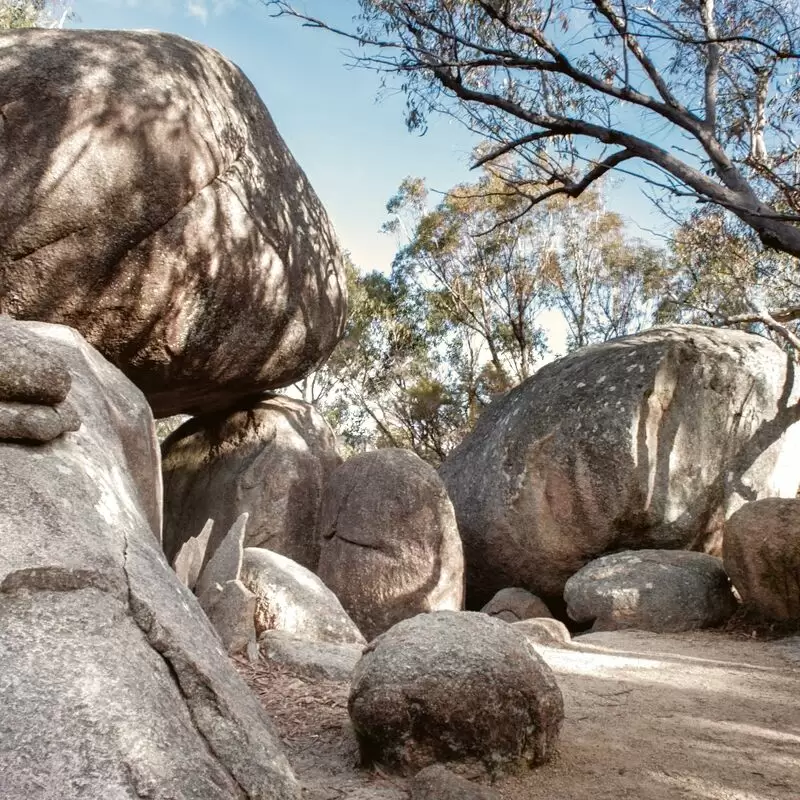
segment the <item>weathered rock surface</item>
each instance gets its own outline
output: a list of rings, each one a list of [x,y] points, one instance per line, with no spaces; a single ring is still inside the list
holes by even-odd
[[[17,441],[29,443],[46,443],[80,427],[80,421],[74,408],[66,400],[71,384],[69,372],[62,360],[42,346],[40,338],[7,316],[0,315],[0,342],[4,350],[0,368],[0,441]]]
[[[322,546],[318,574],[339,599],[363,634],[370,639],[402,620],[423,612],[438,610],[459,610],[463,603],[463,553],[452,507],[444,487],[435,470],[409,450],[384,449],[355,455],[333,472],[323,496],[319,527]]]
[[[223,535],[243,510],[250,513],[245,546],[262,547],[282,554],[313,570],[317,565],[320,547],[316,532],[322,489],[332,471],[341,463],[334,435],[322,416],[311,405],[280,395],[260,399],[232,411],[195,418],[184,424],[167,439],[162,447],[165,494],[164,544],[171,559],[186,539],[199,531],[207,518],[215,518],[217,529],[208,546],[212,553]]]
[[[745,504],[726,523],[723,547],[724,565],[744,604],[767,619],[784,622],[800,621],[800,499],[771,498]]]
[[[337,643],[364,644],[365,639],[336,596],[317,576],[295,562],[279,554],[259,548],[245,548],[240,580],[257,596],[255,622],[258,635],[269,630],[279,630],[308,639]]]
[[[620,552],[602,557],[589,563],[567,581],[564,594],[569,616],[577,622],[594,622],[593,630],[601,631],[634,628],[655,632],[677,632],[719,626],[735,612],[737,604],[731,590],[730,582],[720,559],[707,554],[681,551],[641,550]]]
[[[73,382],[68,396],[82,423],[80,429],[40,446],[0,444],[0,682],[0,795],[5,800],[49,800],[54,797],[169,797],[178,800],[296,800],[299,791],[266,714],[233,669],[194,597],[180,583],[161,553],[159,463],[151,413],[142,393],[73,331],[60,326],[20,323],[67,366]],[[0,366],[7,351],[0,345]]]
[[[80,422],[74,409],[66,402],[53,406],[4,401],[0,400],[0,440],[9,441],[37,442],[42,443],[52,441],[65,433],[78,430]]]
[[[3,149],[0,172],[0,309],[14,317],[64,323],[76,328],[145,392],[157,416],[213,411],[243,397],[289,384],[308,373],[329,354],[342,334],[346,313],[346,286],[342,259],[327,215],[253,87],[239,69],[214,50],[170,34],[140,31],[18,30],[0,35],[0,107],[4,108]]]
[[[480,418],[476,427],[439,469],[454,505],[466,554],[468,607],[479,608],[505,586],[522,586],[546,599],[560,596],[567,579],[598,554],[629,548],[698,549],[719,553],[722,522],[745,501],[770,496],[794,496],[797,490],[800,424],[785,432],[796,417],[794,406],[797,395],[787,355],[766,339],[735,331],[674,325],[583,349],[548,365],[490,407]]]
[[[41,339],[34,333],[17,324],[9,317],[0,315],[0,340],[3,344],[4,354],[0,371],[0,400],[48,406],[57,405],[66,399],[71,385],[71,378],[67,367],[59,358],[42,346]]]
[[[455,774],[439,763],[425,768],[415,775],[409,784],[410,800],[500,800],[500,795],[494,791]]]
[[[345,682],[349,682],[365,647],[361,644],[347,644],[313,640],[280,630],[268,630],[259,638],[258,642],[261,653],[265,659],[284,665],[300,675],[313,679],[321,679]]]
[[[532,643],[553,646],[568,644],[571,640],[571,636],[566,626],[558,620],[546,617],[544,618],[532,618],[512,623],[513,629],[522,634]]]
[[[401,772],[410,773],[436,762],[474,762],[493,770],[504,765],[536,766],[549,760],[554,754],[563,715],[563,700],[553,674],[528,641],[508,624],[479,613],[440,611],[402,621],[368,645],[353,677],[348,707],[364,763],[375,762]]]
[[[531,618],[552,617],[548,607],[542,600],[524,589],[516,587],[502,589],[481,609],[482,613],[497,617],[506,622],[512,623]]]

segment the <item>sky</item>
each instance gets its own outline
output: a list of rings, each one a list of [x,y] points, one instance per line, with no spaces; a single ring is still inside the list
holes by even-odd
[[[179,34],[215,48],[238,65],[253,82],[282,135],[328,211],[341,242],[361,270],[389,270],[398,240],[379,231],[387,216],[384,206],[406,176],[423,177],[432,189],[444,191],[458,183],[478,177],[469,171],[470,153],[478,141],[455,121],[433,117],[426,135],[410,134],[404,124],[404,99],[399,92],[381,92],[379,75],[347,66],[347,43],[332,34],[301,27],[296,20],[272,18],[260,0],[74,0],[72,6],[77,18],[68,27],[93,28],[152,29]],[[651,238],[646,231],[665,227],[664,220],[657,215],[634,181],[625,181],[608,195],[609,205],[631,223],[631,234]],[[357,10],[357,0],[298,0],[297,7],[345,26]]]

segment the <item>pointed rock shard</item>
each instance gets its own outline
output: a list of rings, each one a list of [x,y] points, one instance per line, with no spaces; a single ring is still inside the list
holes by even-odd
[[[217,584],[223,586],[230,581],[235,581],[239,579],[242,567],[244,538],[249,515],[246,511],[240,515],[207,563],[196,582],[195,593],[200,600],[201,605],[205,607],[204,598],[205,594]]]
[[[171,564],[181,582],[193,591],[203,567],[209,540],[214,524],[214,519],[208,519],[200,533],[186,541],[181,547]]]
[[[316,531],[322,493],[331,473],[341,464],[333,431],[320,413],[309,404],[284,396],[264,396],[219,413],[192,417],[172,433],[162,446],[162,468],[164,484],[164,549],[169,560],[173,558],[186,538],[201,528],[207,518],[212,517],[217,521],[209,543],[209,552],[213,552],[243,509],[250,513],[245,546],[264,548],[282,555],[313,571],[319,562],[320,546]]]

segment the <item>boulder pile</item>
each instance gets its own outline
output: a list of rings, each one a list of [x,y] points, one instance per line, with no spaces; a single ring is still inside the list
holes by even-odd
[[[66,377],[58,390],[80,423],[46,442],[0,441],[0,673],[3,685],[0,713],[0,793],[5,800],[24,800],[76,793],[88,797],[168,796],[178,798],[298,800],[299,790],[270,721],[231,665],[201,607],[168,564],[161,548],[161,491],[158,452],[150,409],[140,391],[70,328],[39,323],[11,323],[15,343],[36,342],[29,359],[4,360],[10,351],[0,346],[0,376],[15,375],[14,385],[32,387],[44,382],[36,371],[42,363],[54,374]]]
[[[723,522],[746,501],[771,496],[794,497],[800,478],[796,455],[800,450],[800,425],[795,425],[798,391],[790,358],[769,340],[738,331],[674,325],[584,348],[546,366],[488,408],[470,434],[442,465],[440,473],[453,503],[464,547],[467,576],[467,606],[480,609],[500,588],[520,586],[546,599],[561,597],[567,580],[587,563],[602,554],[628,549],[699,549],[720,554]]]

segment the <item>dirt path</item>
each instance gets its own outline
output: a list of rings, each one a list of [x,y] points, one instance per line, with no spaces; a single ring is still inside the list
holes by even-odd
[[[494,788],[507,800],[800,800],[800,638],[778,642],[760,642],[721,633],[660,635],[638,632],[615,632],[580,637],[569,649],[540,648],[540,652],[556,673],[565,699],[565,720],[556,761],[536,771],[499,780]],[[404,782],[355,768],[357,754],[346,712],[347,686],[334,683],[307,683],[276,667],[242,668],[279,727],[307,800],[405,800]]]

